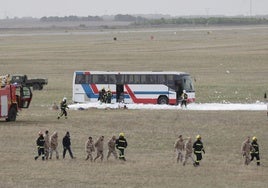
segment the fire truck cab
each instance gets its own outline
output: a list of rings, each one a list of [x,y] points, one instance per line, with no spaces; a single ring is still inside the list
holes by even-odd
[[[17,112],[23,108],[28,108],[30,104],[32,97],[32,93],[30,88],[26,86],[23,86],[15,84],[9,84],[2,86],[0,89],[0,118],[6,118],[6,121],[15,121],[17,116]]]

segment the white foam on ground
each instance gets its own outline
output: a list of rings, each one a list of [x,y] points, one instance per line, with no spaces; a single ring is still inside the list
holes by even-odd
[[[229,111],[237,111],[235,110],[242,111],[267,111],[267,104],[266,104],[262,102],[257,102],[252,104],[230,103],[226,104],[216,103],[192,103],[187,105],[187,108],[181,108],[181,106],[169,105],[146,104],[125,104],[120,103],[108,104],[97,102],[89,102],[91,103],[73,104],[69,105],[69,108],[75,110],[83,110],[92,108],[99,109],[108,109],[106,108],[114,109],[123,108],[124,106],[125,105],[127,109],[152,109],[152,110],[156,109],[165,110],[186,110],[207,111],[218,111],[222,110]]]

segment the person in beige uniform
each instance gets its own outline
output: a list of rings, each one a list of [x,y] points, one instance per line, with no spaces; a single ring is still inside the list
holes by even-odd
[[[250,137],[248,136],[246,140],[242,143],[242,145],[241,149],[242,155],[244,158],[245,159],[244,164],[247,165],[250,163],[250,153],[253,148],[250,141]]]
[[[111,136],[113,137],[109,140],[108,144],[108,148],[107,161],[112,153],[113,154],[116,160],[117,159],[118,159],[117,153],[115,148],[116,140],[116,136]]]
[[[177,153],[177,162],[182,162],[184,157],[183,151],[184,153],[184,147],[185,143],[183,138],[182,135],[179,135],[179,136],[174,145],[174,147]]]
[[[95,151],[94,144],[92,137],[89,137],[85,144],[85,150],[87,155],[85,160],[91,159],[90,160],[92,163],[93,159],[92,153]]]
[[[190,158],[195,166],[195,161],[192,155],[193,151],[193,145],[191,137],[189,137],[187,142],[185,144],[185,149],[186,153],[185,154],[185,158],[183,164],[184,166],[187,162],[188,158]]]
[[[58,145],[58,134],[59,133],[55,132],[51,135],[50,140],[50,155],[49,159],[52,159],[53,150],[54,151],[56,152],[56,158],[59,159],[59,154],[57,149]]]
[[[104,136],[101,136],[97,141],[95,144],[96,149],[97,151],[97,155],[94,159],[94,163],[96,160],[96,159],[100,158],[101,160],[102,161],[103,161],[103,157],[104,143]]]
[[[45,159],[47,160],[49,156],[50,147],[49,136],[49,132],[50,131],[46,130],[44,136],[45,143],[44,147],[45,155]]]

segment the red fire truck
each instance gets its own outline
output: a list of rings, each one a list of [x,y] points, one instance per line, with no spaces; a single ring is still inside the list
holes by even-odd
[[[28,108],[30,104],[32,97],[32,93],[30,88],[28,87],[15,84],[9,84],[2,86],[0,89],[0,118],[6,118],[6,121],[15,121],[17,116],[17,112],[23,108]]]

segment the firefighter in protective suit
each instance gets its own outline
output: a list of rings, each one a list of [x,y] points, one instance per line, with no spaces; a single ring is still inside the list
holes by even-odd
[[[36,155],[34,159],[37,160],[39,156],[42,156],[42,160],[45,160],[45,140],[43,136],[43,134],[40,130],[39,135],[39,136],[36,141],[38,151],[38,155],[37,156]]]
[[[196,156],[196,160],[194,164],[194,166],[199,166],[200,162],[202,159],[202,151],[205,155],[205,152],[202,141],[201,142],[201,137],[202,136],[198,135],[196,136],[196,140],[193,145],[194,153]]]
[[[124,153],[125,153],[124,151],[127,147],[128,146],[127,141],[124,136],[124,133],[120,133],[119,136],[118,140],[117,138],[116,141],[116,147],[119,151],[119,159],[125,161],[126,161]]]
[[[59,120],[61,116],[62,117],[64,114],[66,120],[67,118],[67,113],[66,109],[69,108],[67,104],[67,99],[68,98],[64,97],[60,104],[60,107],[61,111],[59,115],[58,114],[58,118]]]
[[[251,154],[251,161],[255,160],[253,159],[256,158],[257,162],[257,166],[260,166],[260,161],[259,150],[259,146],[257,142],[257,138],[254,136],[252,139],[251,146],[252,144],[252,151],[250,152]]]

